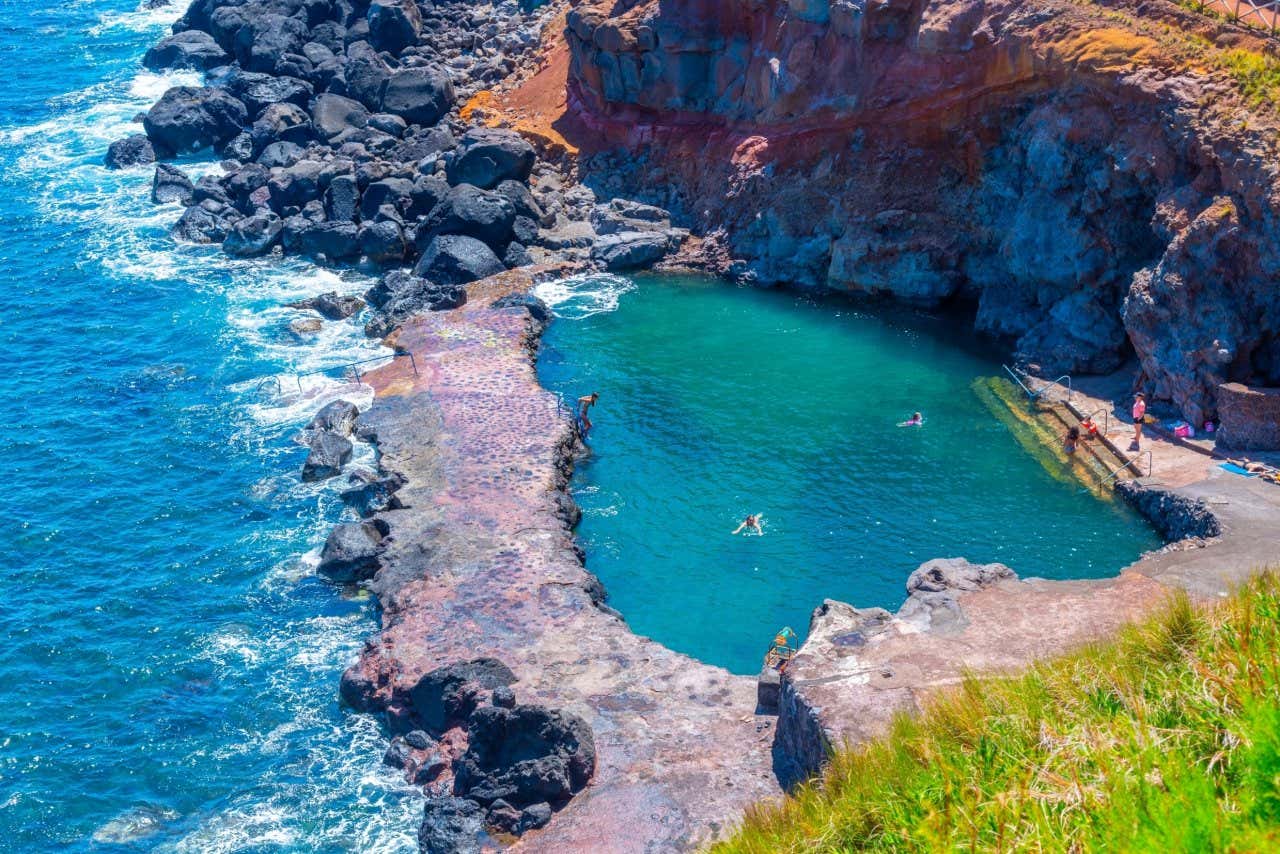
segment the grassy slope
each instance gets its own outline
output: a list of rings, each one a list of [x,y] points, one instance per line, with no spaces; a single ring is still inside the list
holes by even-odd
[[[1181,597],[1150,622],[1127,630],[1119,638],[1037,666],[1019,678],[974,679],[939,697],[921,717],[900,719],[885,739],[837,755],[824,778],[779,804],[755,808],[738,835],[714,849],[719,852],[966,850],[993,851],[1280,851],[1280,577],[1267,573],[1210,612],[1198,611]]]

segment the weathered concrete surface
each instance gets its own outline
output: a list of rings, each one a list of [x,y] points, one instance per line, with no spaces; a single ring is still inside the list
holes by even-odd
[[[419,314],[404,324],[394,342],[416,355],[419,377],[404,358],[365,376],[378,396],[361,423],[375,431],[383,470],[407,479],[397,496],[405,508],[378,514],[391,529],[373,587],[383,607],[383,631],[344,678],[344,693],[372,710],[385,710],[394,730],[410,689],[424,673],[452,662],[490,655],[506,663],[520,679],[513,687],[519,700],[566,710],[589,721],[598,753],[595,777],[543,830],[529,832],[518,844],[524,850],[614,852],[677,850],[698,847],[732,824],[750,802],[780,793],[772,767],[773,718],[755,715],[755,681],[689,659],[635,634],[613,612],[598,606],[599,584],[584,568],[573,541],[565,492],[574,440],[569,422],[553,395],[539,387],[530,357],[539,326],[523,308],[491,309],[496,297],[528,289],[534,272],[510,272],[471,286],[463,309]]]

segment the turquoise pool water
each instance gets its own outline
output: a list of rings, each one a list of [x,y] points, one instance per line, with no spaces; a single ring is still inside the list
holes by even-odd
[[[558,315],[544,338],[538,369],[544,383],[569,399],[599,390],[590,454],[578,465],[573,490],[585,514],[579,531],[590,567],[633,628],[673,648],[740,673],[755,673],[772,634],[786,624],[804,635],[812,609],[825,598],[894,609],[905,600],[905,578],[925,559],[947,556],[1006,563],[1023,576],[1075,578],[1110,575],[1159,542],[1150,528],[1124,505],[1096,500],[1073,485],[1054,480],[970,391],[974,378],[1000,372],[999,358],[964,343],[970,333],[954,320],[858,308],[847,302],[820,303],[788,293],[738,288],[698,278],[653,276],[629,280],[612,277],[587,278],[541,288]],[[744,514],[762,513],[764,536],[731,536]],[[897,427],[917,409],[926,416],[923,428]]]

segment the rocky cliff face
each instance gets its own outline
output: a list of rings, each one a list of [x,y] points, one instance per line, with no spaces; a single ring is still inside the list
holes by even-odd
[[[1272,283],[1279,263],[1274,122],[1265,108],[1246,104],[1233,63],[1260,58],[1258,39],[1156,0],[1138,14],[1119,2],[1101,6],[1044,0],[653,0],[640,3],[582,1],[568,14],[569,109],[589,127],[600,148],[580,162],[585,180],[599,190],[650,195],[727,251],[726,271],[759,281],[886,294],[928,307],[959,300],[976,306],[976,329],[1014,340],[1018,356],[1053,371],[1106,372],[1136,351],[1155,397],[1171,400],[1194,422],[1215,414],[1218,383],[1234,380],[1273,385],[1280,379],[1280,294]]]

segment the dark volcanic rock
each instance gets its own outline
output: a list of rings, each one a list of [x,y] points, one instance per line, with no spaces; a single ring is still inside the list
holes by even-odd
[[[277,168],[287,168],[297,163],[305,154],[304,149],[296,143],[288,141],[277,141],[268,144],[257,158],[257,162],[268,169]]]
[[[354,223],[324,222],[315,222],[300,216],[293,216],[286,219],[283,240],[286,251],[313,256],[322,256],[331,261],[353,258],[359,255],[358,230]]]
[[[296,54],[308,39],[308,31],[305,23],[295,18],[273,13],[261,14],[262,9],[253,9],[246,17],[244,25],[238,28],[233,41],[234,55],[244,68],[252,71],[280,73],[282,61],[290,54]]]
[[[1147,486],[1136,480],[1116,480],[1115,491],[1149,520],[1166,542],[1174,542],[1190,538],[1206,539],[1218,536],[1222,533],[1221,523],[1203,499],[1193,499],[1169,490],[1154,486]]]
[[[389,205],[398,211],[408,207],[414,187],[414,183],[404,178],[391,177],[371,182],[366,186],[361,203],[361,214],[364,219],[371,220],[375,218],[379,209],[384,205]]]
[[[360,252],[370,261],[377,264],[388,264],[402,260],[408,251],[402,228],[394,221],[385,220],[361,225],[358,234]]]
[[[457,142],[450,130],[443,125],[420,131],[401,140],[388,154],[391,159],[400,162],[422,164],[425,160],[431,167],[425,171],[433,170],[435,161],[443,154],[456,148]]]
[[[302,480],[307,481],[315,481],[335,476],[341,472],[342,467],[350,460],[353,448],[351,442],[341,436],[332,433],[321,432],[314,435],[309,443],[310,451],[302,469]]]
[[[625,232],[605,235],[599,238],[592,247],[591,254],[592,259],[602,264],[610,271],[630,270],[650,266],[665,256],[668,246],[668,240],[663,234],[651,232]]]
[[[300,108],[305,107],[312,97],[313,87],[305,81],[291,77],[249,72],[237,72],[226,79],[224,86],[244,104],[250,116],[257,116],[267,107],[274,104],[290,103]]]
[[[343,295],[336,292],[328,292],[323,294],[289,304],[289,307],[316,311],[329,320],[341,320],[352,316],[360,311],[365,305],[363,300],[353,295]]]
[[[447,72],[441,66],[430,65],[419,67],[400,69],[387,80],[381,101],[381,110],[400,116],[410,123],[425,125],[435,124],[453,105],[455,98],[454,88]]]
[[[507,268],[484,242],[462,235],[446,234],[432,238],[414,269],[414,275],[438,284],[451,285],[463,285],[501,272]]]
[[[279,240],[282,229],[282,221],[274,213],[266,212],[243,218],[234,223],[223,243],[223,250],[231,256],[244,257],[260,255],[270,250]]]
[[[366,41],[358,40],[353,42],[347,47],[343,73],[346,84],[346,94],[358,101],[372,111],[381,110],[382,96],[391,75],[390,69],[379,54]]]
[[[343,436],[350,436],[354,431],[359,415],[359,409],[353,404],[344,400],[335,400],[324,406],[313,418],[306,428],[311,431],[324,431]]]
[[[487,840],[483,825],[485,811],[474,801],[463,798],[451,797],[447,798],[429,798],[426,802],[423,821],[418,834],[419,849],[422,854],[479,854]]]
[[[429,732],[440,733],[449,725],[467,718],[477,709],[478,696],[468,688],[477,688],[490,691],[501,686],[509,686],[517,679],[508,667],[496,659],[480,658],[440,667],[424,675],[410,691],[410,700],[414,711]]]
[[[285,100],[279,104],[270,104],[263,109],[250,130],[254,142],[260,146],[268,145],[272,142],[292,142],[298,145],[310,141],[314,130],[311,126],[311,119],[301,107]]]
[[[214,203],[203,202],[187,208],[171,230],[171,234],[177,239],[199,244],[219,243],[224,240],[230,229],[233,222],[240,218],[239,211]]]
[[[381,312],[366,325],[366,334],[375,337],[382,337],[388,334],[396,323],[416,312],[424,310],[448,310],[465,304],[467,297],[465,287],[431,281],[402,270],[394,270],[385,275],[378,284],[366,293],[366,300]]]
[[[163,163],[157,165],[153,177],[151,197],[153,203],[158,204],[173,202],[178,202],[184,205],[189,205],[193,202],[194,186],[187,175],[175,167]]]
[[[373,0],[369,5],[367,16],[370,43],[377,49],[398,55],[403,49],[418,43],[422,22],[417,5],[413,0]]]
[[[326,214],[331,221],[354,221],[359,210],[360,192],[356,178],[351,175],[339,175],[332,179],[324,197]]]
[[[494,308],[519,308],[525,310],[537,321],[544,324],[550,320],[550,310],[546,303],[534,294],[525,293],[523,294],[510,294],[495,300],[490,306]]]
[[[545,826],[550,822],[552,815],[552,810],[550,805],[544,802],[530,805],[523,810],[517,832],[521,834],[531,829],[537,829]]]
[[[143,66],[151,70],[171,69],[184,69],[205,70],[227,63],[230,57],[209,34],[198,30],[188,30],[176,33],[163,39],[146,52],[143,59]]]
[[[158,152],[170,156],[223,145],[241,131],[247,117],[244,105],[224,89],[208,87],[175,87],[168,90],[146,115],[143,122],[147,135]]]
[[[372,577],[378,570],[383,540],[388,532],[387,525],[379,520],[366,520],[361,522],[339,524],[332,530],[322,550],[317,571],[331,580],[346,583],[365,580]]]
[[[407,123],[401,117],[386,113],[377,113],[369,117],[368,126],[396,138],[402,137],[407,128]],[[403,158],[391,157],[398,162],[402,162]]]
[[[418,228],[418,246],[424,250],[433,236],[443,234],[459,234],[481,240],[496,251],[502,251],[510,240],[515,217],[514,207],[504,196],[466,183],[452,188]]]
[[[518,833],[522,812],[508,803],[504,800],[498,799],[491,804],[486,815],[486,822],[489,826],[504,832],[513,834]]]
[[[364,518],[386,509],[402,509],[402,504],[394,495],[404,484],[404,479],[396,475],[379,477],[363,470],[351,474],[348,481],[356,485],[341,492],[339,497]]]
[[[468,750],[455,765],[455,793],[464,794],[483,803],[491,803],[500,798],[519,807],[542,802],[561,803],[588,784],[595,767],[595,746],[590,728],[584,720],[574,715],[527,703],[511,709],[493,706],[476,709],[470,716],[468,727]]]
[[[518,134],[508,130],[483,128],[474,128],[466,133],[461,140],[459,149],[448,168],[448,176],[450,184],[471,184],[484,189],[492,189],[505,180],[526,181],[536,160],[533,147]]]
[[[111,169],[121,169],[133,166],[149,164],[155,162],[156,158],[155,152],[149,139],[144,134],[135,134],[123,139],[112,142],[109,146],[104,159],[105,165]]]
[[[324,93],[316,97],[311,107],[312,122],[317,132],[326,139],[332,139],[346,132],[367,127],[370,113],[366,107],[353,99],[330,93]]]
[[[512,269],[533,264],[534,262],[532,257],[525,246],[517,242],[513,242],[509,244],[502,257],[502,261],[505,266]]]

